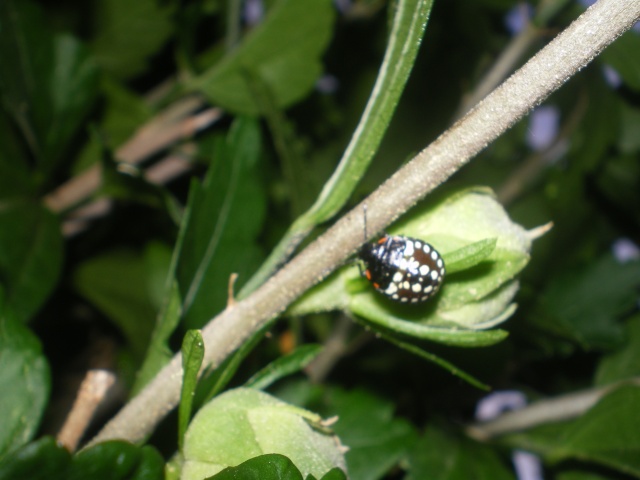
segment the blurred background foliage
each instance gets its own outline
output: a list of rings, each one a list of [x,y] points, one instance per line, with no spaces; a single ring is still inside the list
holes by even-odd
[[[65,456],[47,436],[57,433],[86,369],[101,367],[117,372],[118,389],[97,423],[106,419],[178,348],[187,329],[201,327],[226,305],[229,274],[239,273],[235,291],[240,291],[297,217],[310,208],[337,165],[367,102],[386,48],[395,2],[379,0],[229,0],[3,0],[0,4],[0,270],[0,412],[0,478],[17,478],[37,463],[52,475],[85,474],[92,463],[108,471],[118,451],[136,465],[116,478],[159,478],[164,458],[176,450],[175,417],[168,417],[144,449],[114,443],[81,458]],[[443,357],[496,390],[520,390],[532,401],[640,376],[639,296],[640,288],[640,29],[635,26],[587,67],[453,177],[446,188],[490,186],[513,219],[528,229],[553,221],[553,230],[534,243],[530,262],[521,277],[517,312],[502,326],[509,338],[488,348],[466,349],[423,343],[424,349]],[[265,365],[307,343],[326,344],[339,337],[344,349],[323,365],[280,380],[269,388],[273,395],[326,416],[340,415],[334,430],[350,450],[346,457],[351,478],[515,478],[509,449],[519,447],[543,456],[546,479],[640,478],[640,396],[635,386],[617,390],[581,418],[482,443],[465,436],[460,425],[472,422],[477,402],[486,394],[440,368],[372,336],[336,311],[278,322],[242,362],[229,385],[240,386]],[[521,40],[525,46],[505,73],[513,71],[587,8],[586,2],[551,0],[527,3],[512,0],[436,1],[411,74],[384,139],[349,203],[360,200],[472,106],[467,103],[501,54]]]

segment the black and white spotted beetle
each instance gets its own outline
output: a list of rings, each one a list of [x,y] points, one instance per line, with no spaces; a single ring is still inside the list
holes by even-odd
[[[426,301],[438,292],[445,275],[445,266],[442,257],[431,245],[421,240],[404,236],[386,234],[374,243],[365,243],[361,248],[358,256],[364,263],[366,267],[362,273],[370,282],[376,290],[393,300],[403,303],[417,303]],[[366,236],[366,216],[365,218],[365,238]]]

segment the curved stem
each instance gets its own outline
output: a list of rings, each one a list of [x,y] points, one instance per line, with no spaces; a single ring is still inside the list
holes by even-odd
[[[358,183],[368,168],[386,131],[413,66],[432,6],[432,0],[402,0],[397,2],[396,11],[386,51],[373,90],[357,127],[334,173],[324,186],[314,204],[294,222],[258,271],[245,285],[239,293],[240,298],[245,297],[260,285],[288,258],[314,227],[332,218],[348,201]]]
[[[368,206],[367,226],[369,235],[374,235],[443,182],[491,142],[593,59],[608,45],[640,18],[640,2],[621,2],[617,0],[601,0],[591,7],[555,39],[469,113],[384,183],[362,203]],[[215,317],[202,331],[206,347],[204,366],[215,368],[258,329],[281,312],[305,291],[328,275],[358,249],[362,242],[363,221],[362,204],[350,211],[252,294]],[[181,359],[178,353],[167,366],[103,428],[91,443],[117,438],[140,442],[155,426],[178,403],[181,377]]]

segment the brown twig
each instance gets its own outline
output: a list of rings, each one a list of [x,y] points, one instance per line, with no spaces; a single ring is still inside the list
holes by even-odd
[[[131,139],[116,150],[116,158],[121,161],[133,164],[138,164],[150,156],[163,150],[180,140],[191,137],[196,133],[220,118],[222,111],[216,108],[210,108],[202,112],[192,113],[203,105],[202,99],[195,97],[186,99],[169,108],[157,116],[138,130]],[[96,164],[47,195],[44,199],[45,206],[54,212],[60,213],[76,206],[87,200],[99,188],[101,181],[101,167]]]
[[[343,315],[336,324],[326,342],[324,342],[324,347],[321,353],[305,368],[305,372],[312,383],[321,383],[335,365],[349,350],[347,340],[352,329],[353,323],[351,319]]]
[[[107,392],[115,381],[115,375],[107,370],[98,369],[96,370],[89,370],[81,384],[75,401],[62,427],[57,436],[57,441],[71,452],[75,451],[81,439],[89,425],[97,408],[103,400]]]
[[[374,235],[442,183],[480,151],[598,55],[601,51],[640,18],[640,2],[621,2],[617,0],[601,0],[591,7],[554,40],[464,117],[389,179],[364,201],[368,206],[367,226],[369,235]],[[250,336],[283,310],[305,291],[323,279],[358,249],[362,242],[363,219],[361,203],[343,217],[252,294],[229,309],[224,310],[202,330],[207,347],[203,365],[215,368]],[[91,443],[117,438],[141,441],[178,402],[182,367],[181,357],[178,353],[146,387],[109,422]]]

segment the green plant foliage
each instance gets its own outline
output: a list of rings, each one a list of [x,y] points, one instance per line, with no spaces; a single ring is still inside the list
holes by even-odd
[[[313,86],[323,68],[319,60],[329,41],[334,17],[330,0],[308,0],[304,2],[293,0],[280,0],[271,10],[267,19],[244,39],[242,43],[220,61],[208,69],[194,81],[193,87],[200,90],[215,103],[237,114],[259,114],[259,108],[252,93],[249,83],[250,76],[258,76],[270,90],[277,106],[285,108],[306,95]]]
[[[21,322],[28,322],[42,305],[55,287],[62,265],[62,239],[59,229],[58,219],[42,207],[22,201],[16,201],[4,205],[0,212],[0,281],[4,294],[4,306]]]
[[[595,383],[598,385],[605,385],[617,381],[640,376],[640,315],[636,315],[627,321],[624,334],[625,341],[623,347],[603,357],[598,366],[595,376]]]
[[[129,343],[137,360],[142,360],[154,326],[154,321],[161,305],[160,295],[152,289],[165,279],[168,263],[168,256],[166,250],[162,256],[152,255],[153,249],[164,247],[151,245],[142,254],[128,250],[117,250],[88,260],[81,265],[75,273],[74,282],[77,290],[101,310],[119,327]],[[153,262],[161,264],[153,266]],[[151,274],[157,275],[155,280]]]
[[[83,46],[75,37],[64,34],[52,34],[40,9],[29,0],[22,1],[6,0],[0,7],[0,55],[3,59],[3,67],[0,73],[0,86],[3,92],[3,102],[26,139],[32,153],[41,163],[45,174],[55,168],[94,102],[97,91],[98,74],[94,60]]]
[[[153,0],[140,0],[132,3],[125,0],[107,0],[96,3],[96,8],[93,15],[95,30],[91,43],[91,47],[97,61],[103,69],[118,77],[131,77],[142,72],[147,68],[150,57],[156,53],[170,37],[173,27],[171,20],[173,8]]]
[[[199,327],[226,306],[229,277],[235,271],[243,281],[261,256],[255,242],[264,216],[264,188],[260,178],[259,162],[261,142],[259,129],[255,120],[239,118],[226,139],[216,142],[212,152],[207,152],[213,160],[203,184],[192,186],[191,196],[186,214],[187,221],[176,270],[176,275],[183,303],[185,325],[189,327]]]
[[[33,180],[30,175],[26,153],[11,125],[7,115],[0,111],[0,199],[9,199],[13,197],[19,198],[31,194],[33,190]]]
[[[337,268],[317,257],[318,284],[293,305],[269,305],[285,311],[258,327],[253,314],[238,320],[233,308],[255,312],[287,295],[265,299],[257,290],[267,282],[284,294],[296,282],[297,255],[362,200],[374,216],[369,196],[413,156],[434,141],[485,95],[585,12],[584,2],[491,0],[447,2],[427,0],[63,0],[0,0],[0,413],[0,480],[253,478],[353,480],[515,478],[511,452],[520,448],[539,455],[545,478],[561,480],[640,478],[640,386],[640,107],[640,36],[636,25],[461,170],[436,156],[430,166],[451,178],[408,213],[397,207],[402,190],[377,197],[375,208],[398,219],[386,231],[423,239],[437,248],[447,267],[445,280],[436,296],[419,305],[397,304],[377,293],[360,273],[356,258]],[[106,425],[117,406],[133,396],[145,401],[117,427],[145,446],[110,441],[70,454],[51,438],[72,409],[83,373],[94,368],[108,368],[118,379],[93,418],[86,420],[84,441]],[[483,441],[470,438],[482,390],[520,390],[549,410],[532,422],[528,408],[496,420],[498,426],[525,417],[530,427]],[[172,399],[142,394],[145,385],[174,385],[160,373],[166,365],[183,366],[184,391],[162,390]],[[608,393],[586,411],[559,410],[553,399],[604,391]],[[196,329],[214,338],[221,323],[236,336],[220,349],[203,345]],[[601,1],[596,8],[634,10],[638,2]],[[328,259],[346,252],[344,244],[327,242]],[[146,413],[158,414],[151,433],[142,421]],[[459,147],[478,141],[452,132]],[[181,392],[180,411],[169,411]],[[553,83],[542,74],[530,82]],[[222,323],[208,322],[225,310]],[[362,235],[360,221],[351,233]]]
[[[303,480],[302,475],[293,463],[287,457],[276,454],[268,454],[250,459],[235,467],[229,467],[209,479],[212,480],[231,480],[240,478],[262,480]],[[342,480],[347,478],[342,470],[335,468],[325,474],[320,480]],[[317,478],[312,475],[307,475],[304,480],[313,480]]]
[[[0,411],[4,411],[0,431],[0,459],[12,453],[8,452],[21,446],[32,439],[38,427],[49,396],[50,387],[49,368],[39,341],[31,332],[12,317],[0,306],[0,347],[0,384],[6,386],[0,396]]]
[[[342,441],[349,449],[345,455],[349,477],[355,480],[381,477],[406,456],[417,440],[417,434],[412,425],[404,419],[394,416],[395,405],[363,390],[346,391],[339,389],[332,389],[327,392],[327,409],[331,415],[337,415],[339,420],[332,428]]]
[[[266,453],[279,453],[289,457],[305,476],[310,473],[318,478],[335,466],[344,468],[344,460],[335,437],[321,431],[321,418],[316,414],[285,403],[265,393],[251,389],[235,389],[218,396],[201,409],[192,421],[186,434],[183,453],[185,461],[181,476],[181,480],[194,480],[207,478],[229,466],[237,465],[253,457]]]
[[[635,291],[640,285],[640,261],[621,264],[609,255],[605,255],[581,269],[575,269],[549,281],[547,288],[542,294],[543,303],[547,317],[543,321],[552,323],[548,327],[578,343],[585,349],[604,349],[611,348],[621,343],[623,336],[622,326],[615,320],[632,307],[637,298]]]
[[[640,428],[637,412],[640,407],[640,386],[622,386],[608,394],[578,419],[570,422],[540,427],[529,432],[510,436],[506,441],[543,455],[549,462],[554,463],[570,460],[577,460],[592,464],[598,464],[635,477],[640,476]]]
[[[472,478],[479,479],[512,479],[513,475],[496,452],[489,447],[475,443],[463,437],[458,437],[435,426],[430,426],[411,451],[408,462],[408,474],[405,478],[409,480],[416,480],[430,478],[436,478],[446,480],[460,480]]]
[[[278,480],[302,480],[303,476],[293,463],[286,456],[275,454],[269,454],[250,459],[235,467],[229,467],[217,474],[209,478],[209,480],[231,480],[239,478],[253,479]]]
[[[139,447],[120,441],[107,442],[83,451],[73,456],[63,447],[58,445],[51,437],[44,437],[38,441],[27,445],[10,456],[0,461],[0,479],[5,480],[34,479],[61,479],[88,478],[99,480],[159,480],[163,478],[163,460],[159,453],[150,446]]]
[[[551,456],[555,458],[579,458],[605,465],[636,476],[640,475],[640,420],[637,415],[640,404],[640,387],[622,387],[604,398],[565,432],[564,438],[566,443]]]

